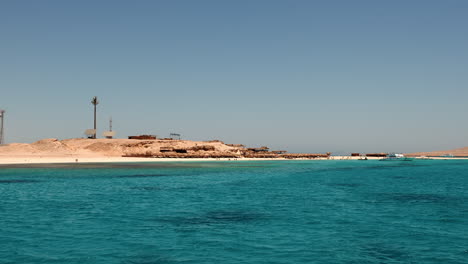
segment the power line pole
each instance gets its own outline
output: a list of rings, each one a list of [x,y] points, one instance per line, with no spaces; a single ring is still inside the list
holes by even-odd
[[[5,112],[4,110],[0,110],[0,145],[3,144],[4,144],[4,118]]]
[[[97,100],[97,96],[94,96],[91,102],[94,106],[94,130],[95,130],[93,138],[96,139],[97,130],[95,129],[97,129],[96,122],[96,107],[99,103],[98,98]]]

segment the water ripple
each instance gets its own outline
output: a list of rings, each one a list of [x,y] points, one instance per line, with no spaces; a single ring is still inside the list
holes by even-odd
[[[10,180],[0,180],[0,184],[4,184],[21,183],[37,183],[42,181],[36,180],[20,179],[12,179]]]
[[[226,210],[216,210],[214,211],[209,211],[204,214],[200,215],[185,216],[165,217],[156,219],[156,221],[169,223],[177,226],[182,225],[195,225],[218,224],[248,223],[254,221],[263,220],[267,217],[263,214],[249,211],[236,210],[232,211]]]

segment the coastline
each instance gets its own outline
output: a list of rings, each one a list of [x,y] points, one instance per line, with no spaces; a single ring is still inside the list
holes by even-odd
[[[139,163],[162,162],[205,162],[228,161],[277,161],[300,160],[358,160],[360,157],[342,156],[332,156],[329,158],[316,158],[312,159],[304,158],[289,159],[281,158],[147,158],[125,157],[81,157],[77,156],[73,157],[46,157],[28,156],[6,157],[0,156],[0,165],[21,164],[53,164],[66,163],[70,164],[75,163],[132,163],[136,162]],[[378,158],[369,158],[369,160],[378,160]]]
[[[226,144],[220,140],[201,141],[162,139],[143,140],[137,139],[91,139],[75,138],[61,140],[51,138],[40,140],[33,143],[13,143],[0,146],[0,165],[17,164],[60,164],[91,163],[139,163],[162,162],[203,162],[226,161],[270,161],[293,160],[360,160],[367,155],[367,160],[378,160],[388,154],[380,153],[362,154],[354,153],[350,156],[332,156],[330,152],[324,153],[287,153],[283,150],[271,150],[265,146],[257,148],[248,148],[240,144]],[[457,150],[443,152],[444,153],[452,153],[450,158],[436,155],[442,152],[409,153],[404,155],[408,157],[418,159],[449,160],[468,159],[468,147]]]
[[[81,157],[77,156],[73,157],[46,157],[28,156],[6,157],[0,156],[0,165],[29,164],[63,164],[86,163],[140,163],[163,162],[202,162],[233,161],[231,162],[240,161],[275,161],[308,160],[326,161],[327,160],[359,160],[359,157],[343,156],[332,156],[329,158],[316,158],[312,159],[304,158],[289,159],[281,158],[188,158],[146,158],[124,157]],[[466,160],[468,158],[464,157],[457,158],[457,157],[450,158],[440,157],[433,157],[432,160]],[[369,157],[368,160],[379,160],[380,158]],[[420,157],[415,159],[421,159]]]

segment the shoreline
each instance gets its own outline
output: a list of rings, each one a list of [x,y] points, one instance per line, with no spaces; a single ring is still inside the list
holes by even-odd
[[[76,138],[59,140],[53,138],[49,138],[30,143],[13,143],[0,146],[0,165],[17,164],[63,164],[92,163],[140,163],[163,162],[205,162],[228,161],[271,161],[294,160],[360,160],[367,156],[366,160],[380,160],[387,153],[376,153],[364,154],[356,153],[332,156],[330,152],[324,153],[288,153],[284,150],[271,150],[265,146],[254,148],[248,148],[241,144],[227,144],[218,140],[200,141],[165,139],[149,139],[145,140],[135,139],[90,139]],[[404,155],[417,159],[424,159],[443,160],[468,159],[468,146],[467,152],[453,151],[447,151],[443,153],[453,153],[454,157],[447,157],[435,155],[439,152],[417,153],[408,153]]]
[[[205,162],[228,161],[277,161],[300,160],[358,160],[359,157],[341,156],[332,156],[329,158],[316,158],[312,159],[306,158],[297,158],[293,159],[279,158],[149,158],[127,157],[33,157],[29,156],[17,157],[0,157],[0,165],[21,164],[56,164],[65,163],[69,164],[84,163],[140,163],[163,162]],[[372,158],[376,160],[379,158]]]
[[[306,160],[313,161],[336,160],[359,160],[360,157],[344,156],[331,156],[328,158],[297,158],[293,159],[279,158],[146,158],[124,157],[36,157],[31,156],[11,157],[0,157],[0,165],[39,164],[67,164],[90,163],[141,163],[164,162],[206,162],[229,161],[279,161]],[[421,160],[467,160],[468,158],[464,157],[457,158],[457,157],[450,158],[442,157],[432,157],[428,159],[416,157],[414,159]],[[368,157],[368,160],[378,160],[382,158]]]

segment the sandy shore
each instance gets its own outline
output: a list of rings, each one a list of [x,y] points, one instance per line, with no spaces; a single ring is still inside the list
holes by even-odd
[[[290,157],[281,157],[268,151],[260,153],[275,156],[274,158],[264,157],[235,158],[243,156],[253,155],[255,151],[250,150],[239,144],[226,144],[218,140],[204,141],[176,140],[165,140],[109,139],[82,139],[77,138],[64,140],[52,139],[43,139],[30,144],[24,143],[13,143],[0,146],[0,164],[36,164],[59,163],[105,163],[128,162],[163,162],[186,161],[215,161],[258,160],[283,160]],[[183,155],[191,156],[194,158],[187,158]],[[322,155],[326,158],[326,154],[317,154]],[[149,158],[154,156],[159,158]]]
[[[193,158],[189,159],[179,158],[145,158],[123,157],[42,157],[32,156],[10,157],[4,157],[0,156],[0,165],[15,164],[46,164],[69,163],[108,163],[147,162],[173,162],[210,161],[261,161],[282,161],[289,160],[291,159],[277,158],[220,158],[216,159],[214,158]],[[312,160],[358,160],[360,157],[338,156],[333,156],[328,159],[326,158],[317,158]],[[297,160],[309,160],[311,159],[294,159]],[[377,158],[368,158],[371,159],[379,159]]]
[[[231,161],[233,162],[238,161],[286,161],[292,159],[276,158],[222,158],[193,158],[189,159],[179,158],[144,158],[122,157],[30,157],[26,156],[22,157],[0,157],[0,165],[17,164],[49,164],[82,163],[130,163],[135,162],[139,163],[158,162],[202,162]],[[359,157],[343,156],[331,156],[330,158],[302,159],[293,159],[296,160],[323,160],[321,161],[330,160],[359,160]],[[467,160],[468,158],[457,158],[433,157],[432,160]],[[368,160],[378,160],[382,158],[369,157]],[[421,159],[417,157],[416,159]]]
[[[82,139],[77,138],[64,140],[50,139],[44,139],[30,144],[22,143],[14,143],[0,146],[0,164],[39,164],[72,163],[114,163],[137,162],[180,162],[203,161],[249,161],[272,160],[289,160],[293,158],[297,160],[357,160],[363,158],[356,156],[326,156],[329,154],[286,154],[278,155],[273,151],[269,152],[267,147],[257,148],[250,148],[237,144],[226,144],[218,140],[206,141],[172,140],[101,139]],[[452,153],[456,156],[468,155],[468,147],[451,151],[445,153]],[[414,153],[406,155],[411,157],[428,156],[437,156],[438,152],[431,153]],[[466,158],[452,158],[439,157],[430,159],[468,159]],[[369,160],[377,160],[381,158],[368,157]],[[248,158],[235,158],[237,157],[250,157]]]
[[[137,163],[146,162],[169,162],[192,161],[222,161],[235,160],[233,159],[189,159],[167,158],[144,158],[122,157],[61,157],[31,157],[1,158],[0,156],[0,164],[46,164],[69,163],[116,163],[139,162]],[[255,160],[253,159],[237,159],[240,160]]]

